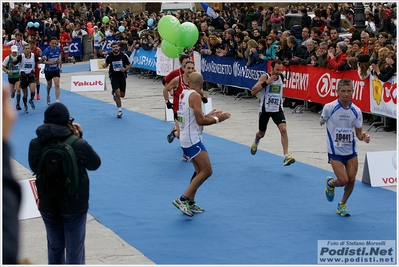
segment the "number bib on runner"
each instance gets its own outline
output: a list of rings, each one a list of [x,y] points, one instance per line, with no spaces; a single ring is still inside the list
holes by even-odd
[[[265,108],[266,112],[278,112],[280,108],[281,95],[282,89],[281,85],[277,84],[272,84],[269,86],[269,90],[267,94],[266,99]]]
[[[114,61],[112,62],[113,70],[116,71],[121,71],[121,69],[123,65],[122,66],[122,61],[120,60],[118,61]]]
[[[64,53],[68,53],[69,51],[69,46],[67,45],[63,47],[63,51]]]
[[[343,147],[352,146],[352,141],[353,143],[352,137],[353,139],[353,134],[352,129],[348,128],[336,128],[335,131],[335,135],[334,146],[337,147]]]

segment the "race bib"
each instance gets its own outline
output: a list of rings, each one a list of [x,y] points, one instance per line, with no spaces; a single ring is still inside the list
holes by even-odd
[[[120,60],[118,61],[116,61],[112,62],[113,70],[116,71],[121,71],[121,69],[123,66],[122,61]]]
[[[25,63],[24,65],[24,69],[32,69],[33,67],[31,63]]]
[[[68,53],[69,51],[69,46],[64,46],[63,49],[64,53]]]
[[[352,146],[352,141],[353,143],[352,137],[353,139],[353,133],[351,128],[336,128],[335,131],[335,135],[334,146],[337,147],[343,147]]]

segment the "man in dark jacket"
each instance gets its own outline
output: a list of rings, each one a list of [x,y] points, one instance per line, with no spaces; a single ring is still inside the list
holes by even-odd
[[[100,158],[87,141],[80,137],[72,146],[78,159],[78,168],[80,180],[76,195],[69,197],[56,199],[45,196],[40,196],[39,202],[39,208],[46,228],[48,248],[48,264],[85,264],[85,251],[84,242],[85,238],[89,196],[89,178],[86,170],[95,170],[99,168],[101,164]],[[69,112],[65,105],[57,102],[48,107],[44,114],[44,124],[38,127],[36,131],[37,137],[31,140],[29,147],[28,158],[30,167],[33,172],[37,172],[41,151],[48,142],[52,140],[64,140],[73,134],[82,137],[82,127],[78,124],[71,125]]]
[[[302,14],[301,21],[301,25],[302,29],[306,27],[306,28],[310,29],[311,28],[311,24],[312,20],[310,16],[307,13],[307,9],[305,8],[301,10],[301,16]]]
[[[341,18],[341,12],[340,14],[338,3],[334,3],[333,5],[333,9],[334,9],[331,17],[330,26],[333,28],[335,28],[339,31],[337,32],[341,32],[341,28],[340,24]]]

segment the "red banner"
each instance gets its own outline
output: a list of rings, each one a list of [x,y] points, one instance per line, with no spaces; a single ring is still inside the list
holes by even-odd
[[[2,60],[3,62],[5,58],[10,54],[11,54],[11,46],[7,46],[3,45],[2,54]]]
[[[357,105],[363,112],[370,112],[370,79],[361,80],[356,70],[350,71],[336,72],[326,68],[314,67],[310,65],[292,65],[294,66],[285,67],[286,74],[286,78],[284,89],[284,96],[291,98],[306,100],[321,104],[325,104],[337,99],[338,96],[336,91],[339,80],[343,78],[348,78],[352,80],[354,84],[354,93],[352,99],[353,103]]]

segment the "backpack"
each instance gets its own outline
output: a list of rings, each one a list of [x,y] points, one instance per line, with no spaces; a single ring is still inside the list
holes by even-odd
[[[41,152],[38,167],[36,174],[36,186],[39,197],[44,196],[55,198],[63,198],[71,196],[75,194],[79,185],[78,159],[72,146],[78,139],[76,135],[71,135],[65,141],[58,140],[54,140],[47,143]]]

